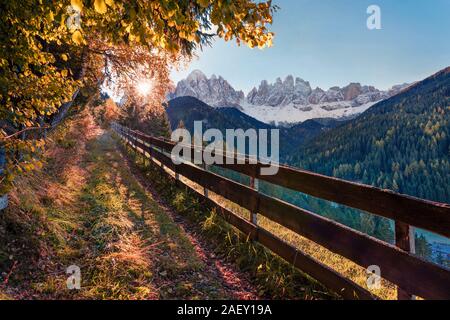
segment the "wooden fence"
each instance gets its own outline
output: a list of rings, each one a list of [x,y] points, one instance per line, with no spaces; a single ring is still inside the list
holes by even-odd
[[[243,185],[188,162],[176,164],[170,153],[176,143],[160,138],[153,137],[113,123],[113,130],[122,138],[125,143],[146,158],[154,160],[173,171],[176,178],[181,175],[203,187],[206,192],[196,194],[210,205],[218,209],[218,213],[231,224],[281,257],[346,299],[376,299],[369,291],[264,229],[257,225],[257,215],[261,215],[366,268],[375,264],[381,269],[381,277],[398,286],[398,299],[410,299],[417,296],[427,299],[450,299],[450,270],[420,258],[414,255],[414,239],[413,226],[427,230],[450,238],[450,205],[421,199],[366,185],[351,182],[281,165],[276,175],[261,175],[259,169],[265,165],[261,163],[252,164],[247,160],[245,164],[227,164],[225,154],[222,166],[250,177],[250,186]],[[258,179],[323,199],[331,201],[391,219],[395,221],[395,245],[384,242],[319,215],[273,197],[259,193],[257,189]],[[251,211],[250,218],[246,220],[207,197],[207,189]],[[203,151],[191,147],[191,161],[194,153]],[[177,179],[178,183],[184,184],[181,180]]]

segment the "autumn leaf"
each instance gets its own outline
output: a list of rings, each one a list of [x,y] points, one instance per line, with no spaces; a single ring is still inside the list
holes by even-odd
[[[208,44],[208,38],[202,30],[217,28],[217,35],[226,40],[235,39],[237,43],[261,47],[270,45],[273,36],[265,26],[272,22],[273,7],[270,0],[250,0],[228,1],[196,0],[187,1],[97,0],[44,1],[26,0],[10,0],[2,2],[1,26],[9,26],[14,23],[7,47],[2,49],[0,82],[3,89],[0,95],[0,118],[18,126],[36,126],[43,117],[47,122],[64,102],[70,101],[75,90],[79,89],[82,94],[91,92],[86,88],[95,90],[98,83],[98,75],[103,74],[105,63],[105,51],[115,56],[111,59],[110,72],[123,73],[123,87],[129,83],[128,70],[136,70],[136,66],[147,65],[142,69],[154,75],[156,86],[152,104],[142,109],[142,114],[147,114],[150,109],[161,110],[160,96],[165,98],[169,81],[167,70],[185,56],[190,58],[198,47]],[[20,164],[29,150],[23,146],[21,140],[11,141],[8,152],[15,153],[19,150],[25,155],[22,159],[12,159]],[[68,22],[81,22],[84,29],[72,30]],[[65,9],[68,3],[73,10],[84,13],[81,17]],[[15,174],[9,169],[5,179],[9,179]],[[6,135],[0,129],[0,138]],[[0,192],[6,188],[0,187]]]
[[[95,0],[94,3],[94,7],[97,12],[101,14],[105,14],[107,11],[107,7],[105,1],[106,0]]]
[[[77,44],[77,45],[81,45],[82,44],[84,40],[83,41],[83,37],[80,31],[78,30],[77,30],[72,34],[72,38],[73,42]]]
[[[83,7],[83,3],[82,0],[71,0],[71,5],[74,9],[78,11],[82,11]]]
[[[48,18],[49,22],[53,22],[54,18],[54,15],[52,11],[49,11],[47,15],[47,20]]]
[[[114,0],[105,0],[106,4],[111,7],[114,8],[115,5]]]

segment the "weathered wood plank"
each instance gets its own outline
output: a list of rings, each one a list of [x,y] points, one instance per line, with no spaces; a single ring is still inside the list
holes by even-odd
[[[253,189],[187,163],[175,165],[170,157],[156,149],[152,149],[133,137],[125,131],[122,135],[134,140],[135,145],[143,150],[149,149],[158,161],[175,171],[226,198],[256,213],[259,204],[259,212],[274,221],[365,267],[373,264],[380,266],[383,277],[401,286],[402,289],[425,298],[446,299],[450,298],[450,271],[420,259],[402,250],[315,214],[274,198],[259,194]],[[315,196],[364,210],[370,203],[377,209],[370,208],[366,211],[376,213],[386,207],[385,201],[390,205],[396,201],[402,204],[393,205],[396,209],[403,208],[400,217],[411,205],[417,205],[426,215],[408,219],[416,221],[410,224],[440,233],[445,235],[449,225],[446,217],[449,205],[441,204],[396,194],[392,192],[286,167],[282,167],[276,176],[259,176],[255,171],[259,165],[236,165],[239,172],[245,171],[248,175],[274,183]],[[174,143],[138,134],[137,138],[170,151]],[[439,227],[425,222],[437,216],[444,225]],[[395,211],[391,210],[384,216],[396,218]],[[373,198],[367,199],[366,193]],[[351,193],[350,197],[344,193]]]
[[[414,252],[414,234],[412,228],[408,225],[404,223],[396,221],[395,224],[395,243],[397,247],[407,252]],[[397,300],[410,300],[415,297],[409,293],[405,290],[399,286],[397,288]]]
[[[268,176],[257,174],[256,178],[263,180],[326,200],[331,201],[399,221],[446,236],[450,238],[450,204],[439,203],[397,193],[392,191],[347,181],[310,172],[286,166],[279,165],[278,174]],[[256,164],[235,164],[226,164],[226,156],[223,156],[224,162],[221,166],[251,176],[255,171],[259,172],[258,168],[265,165],[260,163]],[[175,144],[158,138],[146,136],[148,142],[170,151]]]
[[[338,203],[396,220],[446,236],[450,238],[450,205],[425,200],[405,195],[398,194],[389,190],[384,190],[370,186],[351,182],[314,173],[292,168],[280,166],[278,173],[272,176],[257,176],[261,179],[320,198]]]
[[[346,299],[358,299],[371,300],[376,298],[370,292],[313,258],[307,255],[265,230],[255,225],[225,208],[213,200],[205,197],[196,190],[185,184],[185,186],[191,189],[201,201],[212,207],[216,208],[216,212],[232,225],[251,238],[259,242],[273,252],[303,272],[307,274],[341,296]]]
[[[152,149],[151,152],[152,156],[172,170],[178,173],[208,189],[240,205],[241,206],[250,210],[255,210],[257,205],[257,192],[251,188],[233,181],[211,172],[206,171],[194,165],[187,163],[183,163],[176,165],[169,156],[156,149]],[[147,150],[149,147],[141,143],[137,142],[142,150]]]
[[[384,242],[352,229],[331,220],[272,197],[260,195],[259,213],[266,217],[315,242],[330,250],[347,258],[364,267],[377,264],[381,269],[382,277],[397,284],[407,291],[424,298],[439,299],[450,299],[450,271],[437,265],[423,260]]]
[[[374,299],[374,296],[370,294],[370,292],[344,277],[332,269],[321,263],[315,259],[307,255],[265,230],[260,228],[258,231],[258,241],[263,245],[305,273],[310,275],[318,281],[337,293],[346,299],[358,299],[369,300]]]
[[[215,174],[211,172],[207,172],[200,168],[189,164],[181,163],[183,164],[177,165],[177,172],[189,179],[214,192],[232,201],[249,210],[255,210],[257,203],[257,192],[251,188]]]

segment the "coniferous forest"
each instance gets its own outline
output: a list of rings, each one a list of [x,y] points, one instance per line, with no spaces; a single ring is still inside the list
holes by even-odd
[[[398,95],[379,103],[357,118],[341,126],[318,137],[295,152],[293,163],[303,168],[324,174],[364,183],[418,197],[443,202],[450,202],[450,138],[450,67],[417,84]]]
[[[411,86],[398,95],[377,104],[355,119],[344,121],[335,121],[327,125],[320,125],[315,119],[289,128],[281,128],[280,156],[287,164],[311,171],[352,181],[363,183],[417,197],[445,203],[450,201],[450,142],[449,138],[450,104],[450,67],[428,78]],[[317,213],[390,243],[394,242],[393,222],[388,219],[316,198],[277,186],[262,182],[260,186],[261,191]],[[243,117],[223,117],[224,111],[218,111],[192,97],[174,99],[169,102],[168,115],[174,129],[180,122],[192,132],[193,120],[203,120],[207,126],[245,128],[268,126],[247,116],[246,125],[241,124]],[[433,253],[429,233],[416,232],[416,254],[444,265],[448,265],[448,259],[443,258],[439,252]],[[218,172],[242,183],[249,184],[248,179],[235,172],[214,168]],[[198,111],[197,105],[202,105],[202,112]]]

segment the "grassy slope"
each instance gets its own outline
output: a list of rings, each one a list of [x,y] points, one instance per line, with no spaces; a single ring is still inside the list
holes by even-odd
[[[196,201],[190,193],[171,184],[155,167],[143,166],[142,161],[135,159],[140,170],[134,170],[119,152],[117,141],[95,124],[88,113],[84,111],[53,132],[48,147],[44,169],[18,179],[15,190],[11,195],[11,206],[0,218],[0,299],[18,298],[133,299],[164,298],[252,298],[257,297],[314,299],[335,298],[327,290],[260,246],[249,241],[215,214]],[[273,223],[261,218],[260,223],[266,228],[331,266],[335,267],[364,284],[364,271]],[[179,214],[188,218],[190,227],[215,249],[207,258],[198,250],[191,237],[160,202],[159,198],[144,188],[139,178],[150,181],[153,189]],[[256,288],[241,288],[230,290],[229,278],[236,277],[233,273],[225,275],[215,256],[233,263],[251,275]],[[82,291],[69,291],[66,287],[66,268],[74,263],[82,269]],[[235,211],[247,217],[248,212],[233,205]],[[391,289],[377,293],[384,297],[391,297]],[[231,205],[222,199],[225,205]]]
[[[201,224],[204,232],[209,233],[214,240],[219,242],[218,251],[230,256],[243,268],[254,272],[255,279],[261,290],[271,296],[286,298],[330,298],[329,293],[322,292],[320,288],[305,280],[304,276],[290,268],[278,258],[259,246],[255,246],[241,237],[220,218],[212,212],[205,212],[205,210],[190,193],[171,184],[165,175],[168,173],[173,175],[172,171],[165,169],[167,173],[161,173],[159,168],[144,166],[140,157],[134,157],[134,153],[130,153],[140,170],[145,172],[147,178],[155,184],[159,193],[179,212],[190,217],[197,223]],[[359,266],[353,262],[311,241],[264,217],[258,216],[258,224],[294,246],[362,286],[366,288],[367,274],[365,268]],[[396,287],[390,282],[381,279],[381,288],[369,290],[373,293],[383,299],[396,299]],[[245,218],[249,218],[249,211],[210,191],[209,196],[227,208]],[[203,188],[195,183],[182,177],[181,179],[202,193]],[[224,238],[227,240],[225,244],[219,241]]]
[[[135,164],[135,175],[142,175],[142,179],[149,181],[157,194],[179,214],[188,219],[192,224],[197,226],[196,231],[202,234],[215,248],[215,253],[238,265],[240,269],[251,273],[253,282],[257,285],[260,295],[267,297],[281,299],[336,299],[337,296],[292,266],[257,243],[252,242],[236,229],[227,223],[212,209],[207,208],[195,197],[193,192],[176,186],[173,181],[167,178],[167,172],[162,173],[161,168],[154,164],[150,165],[148,160],[144,163],[142,157],[136,156],[134,152],[128,149],[128,156]],[[249,213],[244,209],[221,198],[210,191],[209,195],[234,211],[247,218]],[[199,191],[204,190],[200,186],[183,177],[181,179]]]
[[[47,154],[48,162],[42,170],[17,180],[10,207],[0,218],[0,299],[12,298],[109,299],[195,298],[235,298],[234,291],[226,289],[219,273],[207,266],[182,228],[178,226],[159,204],[139,185],[123,162],[110,135],[96,127],[88,113],[84,112],[53,133]],[[82,289],[69,291],[66,286],[66,268],[73,264],[81,267],[82,279]],[[248,292],[248,297],[254,297],[253,292]]]

